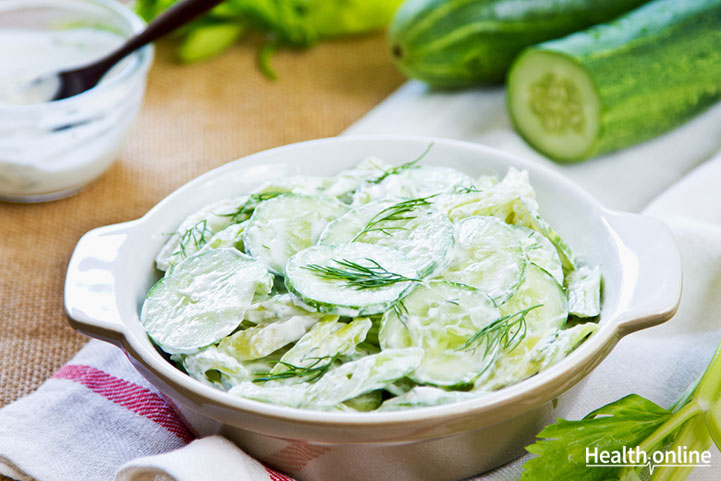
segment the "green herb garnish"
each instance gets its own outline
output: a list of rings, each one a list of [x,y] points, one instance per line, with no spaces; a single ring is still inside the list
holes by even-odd
[[[430,206],[429,198],[436,197],[434,195],[422,198],[411,199],[397,203],[386,208],[381,211],[372,218],[369,221],[361,231],[353,238],[351,242],[357,241],[360,237],[369,232],[378,231],[391,236],[391,231],[396,230],[409,230],[405,227],[401,226],[382,226],[381,224],[389,222],[410,220],[417,217],[410,213],[417,208],[423,206]]]
[[[462,347],[456,350],[476,350],[481,344],[485,344],[484,353],[484,357],[499,348],[505,351],[511,351],[525,338],[527,331],[527,326],[526,317],[530,311],[543,306],[539,304],[499,318],[478,331],[474,335],[470,337]]]
[[[370,264],[364,265],[345,259],[340,260],[332,259],[339,267],[323,266],[316,264],[310,264],[301,268],[312,271],[315,275],[324,279],[344,281],[345,286],[358,290],[364,289],[385,287],[391,285],[401,282],[420,282],[420,279],[410,278],[400,274],[389,271],[374,260],[369,258],[365,258]]]
[[[231,217],[231,224],[239,223],[248,219],[260,203],[286,193],[287,192],[267,192],[265,193],[260,193],[250,194],[249,198],[235,211],[227,214],[222,214],[223,217]]]
[[[207,226],[207,220],[201,220],[192,227],[184,232],[180,237],[179,244],[180,250],[184,258],[188,256],[186,250],[191,244],[196,250],[200,248],[208,242],[208,240],[215,234]]]
[[[378,177],[366,182],[373,184],[377,184],[381,182],[391,175],[396,175],[401,173],[412,168],[415,168],[417,163],[425,157],[431,149],[435,143],[431,143],[426,149],[419,157],[412,161],[402,164],[402,165],[393,167],[386,170]]]
[[[269,371],[265,371],[256,373],[258,377],[251,381],[256,383],[292,378],[299,378],[311,376],[303,381],[311,383],[321,378],[330,368],[338,358],[338,353],[333,356],[311,357],[306,359],[314,360],[309,366],[305,367],[297,366],[288,362],[280,361],[277,363],[288,368],[287,370],[281,372],[273,373]],[[326,359],[330,360],[326,364],[319,364]]]

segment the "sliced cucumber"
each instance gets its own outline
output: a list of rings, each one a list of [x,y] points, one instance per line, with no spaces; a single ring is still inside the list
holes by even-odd
[[[287,261],[294,254],[315,244],[323,230],[329,222],[345,213],[349,209],[338,201],[326,197],[295,194],[284,194],[264,202],[257,207],[250,219],[244,235],[244,245],[250,255],[267,265],[271,271],[279,275],[283,275]]]
[[[368,392],[377,390],[411,373],[419,366],[423,353],[423,349],[410,348],[408,349],[391,349],[344,364],[329,371],[314,384],[307,388],[306,406],[316,408],[331,407]]]
[[[368,157],[359,163],[355,168],[342,171],[335,177],[334,181],[325,191],[326,195],[334,196],[346,203],[350,204],[353,199],[353,193],[369,180],[377,178],[393,166],[378,158],[374,157]]]
[[[600,315],[601,307],[601,273],[598,267],[591,268],[586,266],[582,266],[568,274],[567,282],[567,291],[568,297],[569,313],[577,317],[586,318],[595,317]]]
[[[176,232],[172,234],[156,257],[156,265],[159,270],[166,271],[174,265],[199,251],[216,234],[230,225],[239,221],[234,220],[233,214],[247,202],[250,196],[245,195],[232,199],[228,199],[213,203],[190,215],[183,221]]]
[[[332,316],[315,324],[280,360],[282,362],[276,365],[271,372],[276,373],[283,372],[289,368],[288,364],[298,367],[308,367],[325,358],[347,355],[353,353],[357,345],[364,340],[372,324],[369,318],[359,318],[347,324],[339,321]]]
[[[376,203],[367,204],[352,210],[330,223],[323,232],[319,240],[319,244],[336,245],[352,242],[359,242],[390,247],[401,251],[414,261],[420,276],[428,275],[438,266],[444,264],[453,244],[453,227],[449,220],[429,205],[415,200],[408,201]]]
[[[315,195],[322,194],[324,190],[333,184],[334,178],[314,176],[295,175],[297,176],[284,177],[267,181],[253,192],[257,194],[291,193],[309,195]]]
[[[568,302],[563,289],[550,274],[533,263],[529,263],[524,282],[513,297],[500,307],[501,315],[508,316],[532,308],[526,315],[526,324],[528,332],[537,332],[550,330],[555,331],[564,326],[568,318]]]
[[[439,388],[427,386],[418,386],[401,395],[393,398],[386,401],[380,406],[379,411],[393,411],[411,408],[426,407],[452,403],[474,398],[479,397],[477,393],[458,391],[447,391]]]
[[[481,350],[464,350],[467,341],[477,332],[500,317],[499,310],[485,292],[468,286],[445,281],[431,281],[418,288],[403,301],[403,308],[385,312],[379,337],[382,350],[413,347],[422,348],[424,353],[421,364],[409,378],[419,383],[446,386],[454,386],[472,382],[492,360]]]
[[[196,353],[187,355],[174,355],[180,357],[183,367],[190,376],[206,384],[219,387],[225,390],[241,382],[250,380],[251,376],[250,372],[241,362],[214,346],[210,346]]]
[[[240,360],[250,360],[265,357],[283,347],[302,338],[311,327],[319,321],[319,316],[307,315],[309,316],[294,316],[287,319],[262,326],[248,328],[237,332],[223,339],[218,345],[221,350]],[[328,316],[330,321],[335,321],[337,316]]]
[[[318,311],[352,317],[364,315],[371,315],[384,312],[414,287],[418,275],[413,262],[400,251],[386,247],[360,243],[353,243],[336,246],[315,246],[301,251],[289,260],[286,269],[286,287],[305,304]],[[338,269],[348,272],[348,268],[340,264],[349,262],[373,270],[378,274],[371,276],[376,279],[385,275],[398,279],[376,287],[361,288],[341,278],[328,278],[313,269],[322,268]]]
[[[222,248],[234,248],[242,252],[244,250],[243,241],[243,234],[248,221],[245,221],[240,223],[231,225],[217,232],[198,252],[204,252],[210,250]]]
[[[350,408],[355,411],[362,412],[367,412],[375,410],[382,404],[382,390],[377,390],[362,394],[354,398],[347,400],[343,403],[344,406]]]
[[[241,322],[256,293],[262,295],[267,294],[272,288],[273,277],[262,264],[232,248],[212,250],[193,256],[177,264],[149,292],[141,310],[141,321],[149,336],[168,354],[191,353],[218,341],[232,332]]]
[[[267,382],[262,384],[246,381],[231,388],[227,393],[240,397],[266,403],[280,405],[290,407],[299,407],[305,404],[307,399],[307,386],[300,384],[287,384],[276,382]]]
[[[440,274],[441,278],[469,285],[486,292],[497,304],[501,304],[513,296],[524,279],[527,262],[517,236],[512,228],[495,217],[474,216],[465,219],[456,225],[456,246],[453,259],[447,269]]]
[[[310,311],[299,306],[294,301],[294,296],[288,293],[284,294],[276,295],[253,304],[247,310],[243,319],[255,325],[261,326],[288,319],[295,316],[308,316],[323,317],[324,314],[314,311]]]
[[[419,198],[441,193],[453,191],[458,186],[472,188],[476,185],[471,177],[455,169],[446,167],[428,166],[415,166],[396,174],[389,175],[379,182],[369,182],[363,185],[353,196],[353,205],[360,205],[376,201],[381,201],[389,199],[408,199]]]
[[[564,281],[564,275],[561,261],[557,251],[553,244],[545,237],[537,232],[523,226],[518,226],[514,225],[513,228],[517,235],[521,243],[524,253],[528,260],[539,266],[552,275],[557,282],[562,285]]]

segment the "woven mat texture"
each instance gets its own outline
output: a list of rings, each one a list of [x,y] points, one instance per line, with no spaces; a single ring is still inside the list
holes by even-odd
[[[173,62],[171,45],[160,44],[150,76],[144,107],[131,132],[117,163],[103,176],[77,196],[60,201],[34,205],[0,204],[0,221],[6,232],[0,236],[0,407],[34,390],[88,341],[69,327],[61,304],[66,264],[79,237],[92,228],[137,218],[173,190],[202,173],[246,154],[293,142],[336,135],[398,87],[403,80],[391,64],[382,34],[323,43],[308,51],[280,51],[272,62],[279,75],[278,81],[268,81],[255,68],[255,42],[238,45],[224,55],[202,64],[182,66]]]

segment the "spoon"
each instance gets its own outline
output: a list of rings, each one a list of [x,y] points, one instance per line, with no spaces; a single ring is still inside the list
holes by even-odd
[[[225,0],[184,0],[179,2],[159,16],[147,26],[145,30],[130,38],[119,48],[100,59],[88,65],[43,76],[32,81],[35,86],[52,82],[56,84],[55,94],[50,100],[59,100],[79,94],[97,85],[105,73],[121,60],[134,51],[187,23],[201,14],[206,12]]]

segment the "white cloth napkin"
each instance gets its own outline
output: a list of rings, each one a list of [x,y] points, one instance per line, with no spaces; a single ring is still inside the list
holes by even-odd
[[[482,90],[459,93],[428,93],[422,85],[412,81],[349,129],[345,134],[392,133],[444,136],[474,140],[554,166],[611,207],[643,212],[662,218],[671,226],[681,249],[685,280],[682,304],[676,317],[662,326],[638,332],[622,340],[609,357],[577,388],[579,392],[570,411],[575,419],[598,407],[633,392],[668,407],[704,370],[721,335],[721,324],[716,317],[721,305],[721,155],[708,160],[721,146],[721,104],[666,136],[628,150],[576,166],[559,167],[530,150],[510,128],[501,90]],[[119,481],[213,480],[286,481],[288,477],[264,467],[218,435],[187,443],[196,436],[173,405],[137,374],[119,349],[92,340],[74,359],[34,393],[0,410],[0,473],[21,480],[56,481],[78,479],[89,481],[115,479]],[[523,458],[475,479],[479,481],[516,481],[520,475]],[[711,470],[696,469],[690,479],[698,481],[712,480],[721,468],[721,456],[715,451]],[[312,455],[291,475],[311,479]]]

